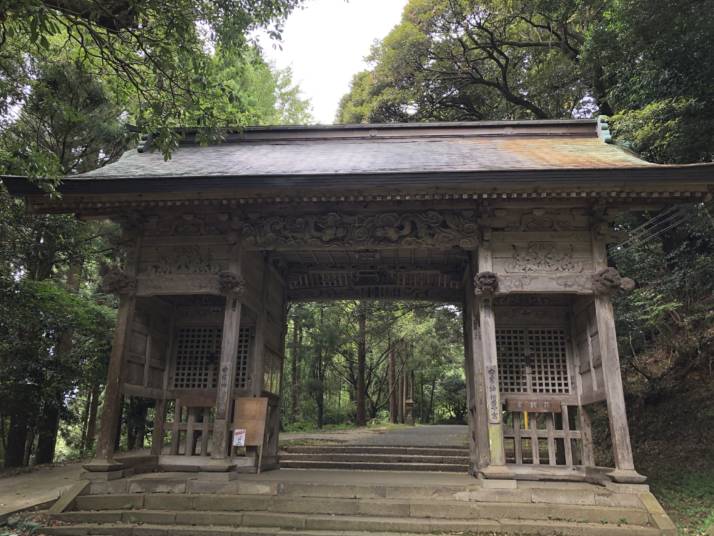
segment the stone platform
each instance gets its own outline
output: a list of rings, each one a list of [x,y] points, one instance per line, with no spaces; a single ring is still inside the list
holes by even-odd
[[[111,480],[94,479],[77,487],[77,497],[64,496],[53,510],[50,526],[43,533],[53,535],[76,535],[167,536],[176,534],[209,535],[262,535],[325,536],[338,534],[342,536],[433,534],[576,535],[580,536],[629,535],[641,536],[674,535],[676,529],[645,485],[596,484],[565,482],[490,481],[475,479],[465,474],[282,469],[258,475],[229,473],[149,473]]]

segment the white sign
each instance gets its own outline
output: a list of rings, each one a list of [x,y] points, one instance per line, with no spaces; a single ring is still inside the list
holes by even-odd
[[[235,447],[244,447],[245,445],[246,433],[246,429],[235,429],[233,433],[233,438],[232,445]]]

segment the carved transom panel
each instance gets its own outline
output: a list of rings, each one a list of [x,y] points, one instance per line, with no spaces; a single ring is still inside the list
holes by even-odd
[[[513,251],[511,261],[505,266],[505,271],[511,273],[541,273],[545,272],[578,273],[582,272],[584,268],[583,263],[574,258],[574,248],[572,244],[560,244],[555,242],[537,241],[528,243],[524,246],[515,244],[511,245]]]
[[[329,213],[298,215],[252,216],[243,228],[243,236],[247,243],[256,247],[269,249],[314,247],[318,248],[383,247],[401,246],[406,247],[450,247],[475,248],[479,241],[478,229],[475,211],[444,211],[430,210],[418,212],[394,212],[374,214],[353,214],[333,212]]]
[[[213,273],[217,273],[226,269],[226,263],[218,261],[214,259],[210,249],[195,245],[166,248],[160,248],[158,254],[157,260],[149,265],[145,270],[151,275],[199,274]]]

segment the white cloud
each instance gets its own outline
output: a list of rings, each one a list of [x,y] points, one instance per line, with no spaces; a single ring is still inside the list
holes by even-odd
[[[364,60],[375,40],[383,38],[398,23],[407,0],[310,0],[304,7],[293,12],[285,23],[281,50],[274,47],[274,43],[264,34],[260,34],[259,38],[265,57],[279,68],[292,67],[294,81],[299,84],[304,95],[311,100],[314,116],[318,123],[331,124],[334,120],[340,98],[347,92],[353,75],[366,67]]]

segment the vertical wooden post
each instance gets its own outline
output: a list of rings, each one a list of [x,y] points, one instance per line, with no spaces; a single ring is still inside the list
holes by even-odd
[[[228,433],[230,422],[236,371],[242,303],[240,298],[245,289],[240,285],[226,292],[226,298],[222,334],[218,381],[217,388],[212,450],[212,459],[226,459],[229,455],[229,440]],[[242,254],[239,243],[231,247],[231,259],[228,270],[240,279],[240,270]]]
[[[479,321],[478,328],[480,358],[485,385],[485,406],[488,424],[488,437],[490,460],[488,466],[481,469],[481,473],[488,478],[510,478],[512,474],[505,468],[505,455],[503,433],[502,412],[498,374],[495,317],[492,296],[480,295],[477,300]],[[491,244],[489,240],[484,240],[478,252],[478,272],[493,272],[493,262]]]
[[[251,367],[251,394],[255,397],[261,397],[264,387],[264,376],[265,332],[267,325],[267,313],[266,302],[268,298],[268,293],[270,277],[269,265],[267,259],[264,259],[263,264],[261,288],[261,298],[260,309],[256,311],[257,315],[255,329],[255,333],[251,355],[252,362]]]
[[[473,279],[475,275],[474,265],[476,252],[471,252],[469,264],[466,270],[464,286],[465,292],[464,307],[463,311],[465,368],[467,395],[471,474],[477,474],[479,469],[488,465],[490,461],[490,454],[488,438],[488,425],[485,395],[485,384],[480,352],[480,340],[477,336],[478,329],[474,326],[478,321],[476,317]]]
[[[643,482],[647,479],[635,471],[630,440],[616,335],[613,307],[609,296],[601,293],[595,293],[594,298],[595,311],[602,362],[603,377],[612,442],[612,447],[616,470],[609,475],[615,480],[619,482],[638,483]],[[592,241],[594,269],[596,272],[607,267],[607,260],[606,243],[594,232]]]
[[[96,471],[121,469],[122,465],[114,460],[115,447],[119,433],[118,422],[120,418],[122,399],[122,385],[124,373],[125,351],[128,346],[131,334],[136,305],[136,278],[142,241],[140,234],[127,252],[127,260],[124,274],[125,282],[117,292],[120,298],[117,319],[109,362],[105,392],[95,459],[85,467],[90,470]]]

